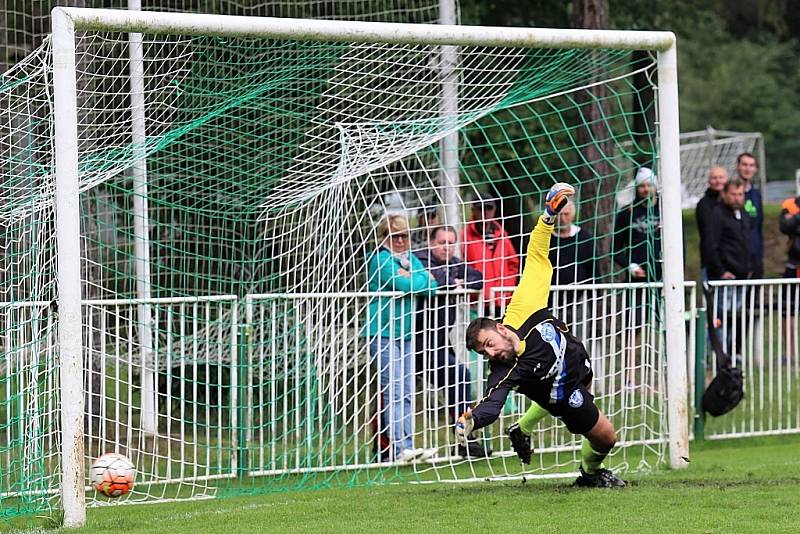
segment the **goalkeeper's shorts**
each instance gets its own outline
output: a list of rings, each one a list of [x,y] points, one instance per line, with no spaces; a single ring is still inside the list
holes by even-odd
[[[582,383],[565,394],[561,400],[555,403],[549,403],[543,406],[553,415],[561,419],[569,431],[574,434],[586,434],[592,429],[599,419],[599,410],[595,405],[593,396]]]
[[[599,411],[594,402],[594,397],[587,389],[591,383],[593,375],[590,364],[589,357],[584,345],[576,338],[570,334],[566,335],[568,341],[566,358],[569,370],[564,385],[564,391],[558,402],[546,404],[547,409],[553,415],[561,419],[569,431],[575,434],[586,434],[592,429],[599,419]]]
[[[588,389],[592,381],[593,375],[590,364],[589,357],[584,345],[570,333],[566,333],[567,345],[565,357],[565,371],[561,384],[561,390],[558,395],[558,401],[552,402],[552,383],[550,399],[540,399],[546,403],[540,404],[553,415],[561,419],[569,431],[575,434],[585,434],[591,430],[599,419],[599,411],[594,402],[594,397]]]

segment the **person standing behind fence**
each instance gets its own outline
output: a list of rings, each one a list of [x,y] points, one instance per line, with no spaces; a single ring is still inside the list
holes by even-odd
[[[594,238],[590,232],[575,224],[576,205],[570,199],[558,215],[549,253],[549,259],[553,267],[552,285],[569,285],[591,283],[595,278],[600,276],[599,263],[595,254]],[[583,310],[582,303],[587,302],[587,291],[563,290],[557,296],[556,301],[549,304],[552,308],[554,304],[560,310],[558,313],[576,334],[577,338],[584,339]],[[551,300],[554,292],[550,296]]]
[[[732,178],[725,185],[721,194],[721,202],[714,206],[705,225],[704,255],[707,261],[707,271],[709,280],[744,280],[752,278],[755,262],[751,252],[749,240],[751,235],[750,226],[752,218],[744,211],[745,197],[745,182],[738,178]],[[743,291],[741,286],[722,291],[723,298],[718,298],[717,309],[720,315],[728,317],[728,340],[726,348],[729,354],[740,354],[742,332],[737,332],[735,314],[742,306]],[[732,341],[735,337],[736,343]]]
[[[378,249],[368,256],[368,288],[370,292],[403,292],[409,295],[401,297],[371,297],[369,301],[366,331],[371,357],[379,365],[379,388],[381,399],[379,433],[388,427],[390,439],[390,453],[396,461],[407,463],[432,457],[436,450],[413,448],[412,429],[412,409],[414,358],[412,337],[413,333],[414,295],[433,295],[438,285],[435,279],[409,250],[409,225],[404,215],[387,215],[376,228]],[[382,459],[386,457],[385,451],[380,451]]]
[[[450,333],[458,319],[456,297],[452,295],[440,295],[427,299],[422,299],[417,317],[417,370],[429,370],[428,378],[433,376],[439,388],[445,390],[448,415],[452,417],[452,423],[468,409],[473,400],[471,387],[472,381],[470,372],[466,365],[459,360],[450,341]],[[449,226],[439,226],[431,229],[427,248],[415,253],[420,262],[428,269],[438,283],[439,290],[452,290],[463,289],[480,290],[483,286],[483,277],[480,272],[466,265],[464,261],[456,257],[457,245],[456,230]],[[478,442],[474,436],[470,436],[467,446],[457,445],[457,455],[464,457],[487,457],[492,453]]]
[[[758,169],[757,161],[754,155],[748,152],[744,152],[737,157],[737,177],[745,182],[745,192],[743,209],[750,219],[749,246],[754,261],[752,278],[757,279],[763,278],[764,271],[763,207],[761,191],[752,184]]]
[[[621,210],[615,218],[614,233],[614,262],[626,271],[626,282],[649,282],[660,281],[662,276],[661,253],[661,229],[660,210],[653,171],[646,167],[642,167],[637,171],[634,181],[635,189],[635,197],[632,203]]]
[[[779,224],[780,231],[788,236],[787,247],[787,260],[785,265],[784,278],[791,279],[800,278],[800,196],[784,199],[781,205],[781,212]],[[798,335],[796,319],[800,305],[800,285],[790,285],[786,284],[783,295],[783,311],[785,318],[784,330],[785,334],[784,361],[795,361],[798,354]]]
[[[482,273],[484,278],[484,295],[489,306],[493,298],[496,305],[501,308],[511,299],[511,292],[497,292],[492,295],[492,288],[501,287],[516,287],[519,270],[519,257],[507,233],[497,220],[499,205],[499,200],[488,194],[477,196],[472,208],[472,218],[463,231],[462,241],[464,257],[468,265]]]
[[[708,187],[704,195],[697,204],[695,213],[699,236],[701,252],[701,275],[703,280],[708,280],[704,244],[705,240],[704,233],[705,226],[710,217],[713,209],[720,201],[720,195],[726,182],[728,181],[728,173],[722,166],[714,166],[709,170],[708,179]]]
[[[614,227],[613,259],[618,266],[624,269],[623,281],[633,283],[656,282],[661,280],[662,273],[661,256],[661,219],[655,180],[652,170],[646,167],[642,167],[637,170],[634,180],[635,192],[634,200],[617,214]],[[637,364],[637,348],[647,325],[653,326],[657,320],[658,291],[651,289],[634,289],[625,292],[623,332],[624,360],[624,379],[628,387],[635,388],[643,382],[642,367]]]

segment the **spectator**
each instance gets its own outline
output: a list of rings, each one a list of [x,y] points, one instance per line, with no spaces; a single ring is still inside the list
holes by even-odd
[[[800,278],[800,196],[783,200],[779,225],[780,231],[788,236],[786,266],[783,277],[789,279]],[[798,353],[798,334],[796,322],[800,285],[788,285],[784,285],[783,306],[785,318],[785,348],[784,361],[795,361]]]
[[[655,184],[655,176],[649,168],[641,167],[636,174],[634,182],[636,190],[633,202],[618,213],[615,219],[614,234],[614,263],[626,270],[626,279],[631,282],[651,282],[661,280],[662,271],[661,260],[661,230],[660,209]]]
[[[404,297],[374,297],[369,300],[366,330],[371,356],[379,364],[379,389],[381,397],[379,432],[388,426],[390,439],[389,456],[393,455],[395,461],[407,463],[432,457],[436,450],[413,448],[412,431],[412,408],[414,355],[412,345],[414,299],[410,294],[433,295],[438,283],[409,250],[409,230],[406,218],[401,215],[388,215],[378,224],[377,235],[380,244],[378,249],[368,257],[368,291],[398,291],[409,294]],[[386,451],[381,451],[381,459],[387,459]]]
[[[411,249],[414,253],[425,250],[428,245],[429,234],[432,229],[440,224],[438,216],[437,207],[421,206],[417,213],[417,228],[411,234]]]
[[[548,257],[553,267],[552,285],[568,285],[590,283],[600,275],[599,264],[595,259],[594,242],[592,234],[574,223],[576,208],[571,199],[563,208],[556,219],[554,236]],[[556,308],[559,314],[575,333],[578,338],[585,339],[585,333],[583,328],[583,308],[582,303],[586,302],[586,292],[570,290],[556,293],[556,303],[550,302],[551,308]],[[551,292],[551,300],[555,292]]]
[[[661,262],[661,231],[660,210],[655,183],[655,177],[651,169],[642,167],[637,170],[634,180],[635,192],[633,201],[616,215],[614,229],[613,254],[614,262],[624,270],[624,280],[632,283],[655,282],[660,281],[662,273]],[[641,334],[658,308],[658,297],[654,291],[646,289],[631,289],[626,298],[625,323],[623,329],[624,363],[624,379],[627,387],[634,388],[638,387],[639,367],[636,361],[637,349]]]
[[[705,257],[704,240],[705,242],[704,233],[705,226],[715,205],[719,203],[720,194],[725,184],[728,180],[728,173],[722,166],[714,166],[709,170],[708,179],[708,187],[704,195],[697,204],[696,211],[696,221],[699,233],[701,254],[701,275],[704,280],[708,279],[706,268],[707,261]]]
[[[743,216],[743,208],[745,201],[745,184],[740,178],[732,178],[724,186],[721,195],[721,202],[714,206],[705,227],[704,255],[707,261],[709,279],[713,280],[748,279],[753,273],[753,258],[749,248],[748,239],[750,235],[750,218]]]
[[[784,278],[796,278],[800,277],[800,196],[786,199],[781,203],[781,215],[779,223],[779,227],[780,231],[788,236],[786,269],[784,273]]]
[[[556,221],[554,240],[549,253],[550,260],[554,267],[552,283],[556,285],[566,285],[590,282],[598,275],[594,252],[594,242],[592,234],[574,223],[576,207],[571,201],[564,206]]]
[[[761,191],[752,184],[758,168],[757,161],[753,154],[745,152],[737,156],[737,177],[745,182],[744,212],[750,217],[749,245],[754,261],[752,278],[757,279],[763,278],[764,270],[763,262],[764,254],[763,225],[763,207]]]
[[[457,322],[457,303],[452,295],[442,295],[426,300],[418,316],[418,347],[417,370],[426,369],[435,377],[434,383],[446,391],[447,411],[454,425],[457,418],[468,409],[473,400],[471,389],[471,375],[468,369],[458,358],[449,339],[450,332]],[[457,245],[456,230],[448,226],[438,226],[431,230],[427,249],[415,253],[420,261],[434,277],[440,290],[453,290],[462,288],[480,290],[483,286],[483,275],[455,256]],[[457,452],[460,456],[487,457],[492,453],[481,445],[472,437],[467,446],[458,445]]]
[[[464,255],[467,264],[482,273],[484,280],[484,294],[488,306],[494,297],[494,303],[501,308],[510,300],[511,292],[497,292],[492,296],[492,288],[501,287],[516,287],[519,270],[519,257],[507,233],[497,220],[499,204],[497,199],[489,195],[478,196],[472,207],[471,221],[465,227],[462,238]]]
[[[745,199],[745,182],[738,178],[732,178],[725,185],[721,194],[721,202],[715,205],[705,226],[704,255],[707,261],[707,272],[710,280],[741,280],[753,277],[754,259],[750,251],[749,243],[751,218],[743,210]],[[743,287],[727,287],[723,290],[723,298],[718,299],[718,317],[727,317],[727,349],[729,354],[740,353],[741,335],[737,335],[735,327],[735,313],[742,307]]]

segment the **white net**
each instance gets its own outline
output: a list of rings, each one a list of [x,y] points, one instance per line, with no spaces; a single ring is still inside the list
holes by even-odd
[[[682,192],[682,202],[684,208],[694,208],[699,200],[704,194],[708,186],[708,174],[712,166],[720,166],[726,169],[731,177],[735,174],[737,155],[747,152],[755,155],[761,166],[765,163],[761,155],[764,148],[762,135],[758,133],[719,131],[710,127],[706,130],[681,134],[681,158],[682,180],[684,188]],[[763,189],[766,184],[765,175],[762,168],[760,172],[760,182],[759,187]]]
[[[470,231],[480,231],[480,247],[505,250],[498,261],[518,264],[543,193],[557,180],[576,183],[582,241],[554,241],[554,260],[564,269],[581,267],[588,275],[554,292],[553,307],[583,339],[593,358],[597,401],[619,429],[620,444],[608,461],[617,469],[649,469],[664,457],[666,399],[660,285],[661,262],[657,194],[635,204],[654,223],[635,244],[636,223],[613,200],[636,166],[656,166],[653,86],[636,87],[634,73],[655,71],[654,57],[632,60],[630,52],[460,47],[455,73],[442,73],[441,47],[144,35],[143,62],[147,138],[144,147],[132,143],[128,36],[93,31],[78,38],[77,50],[85,366],[87,460],[110,450],[129,456],[139,471],[136,488],[122,501],[143,501],[390,480],[428,481],[528,475],[565,476],[576,471],[580,444],[556,419],[546,419],[534,435],[535,463],[519,464],[503,432],[526,407],[526,399],[513,396],[499,421],[480,435],[480,442],[495,452],[488,458],[464,458],[451,434],[454,415],[481,395],[487,378],[484,361],[463,348],[463,328],[476,313],[502,313],[507,286],[516,285],[517,273],[492,271],[486,260],[469,257]],[[54,299],[52,226],[53,192],[51,70],[47,42],[4,82],[2,95],[10,104],[2,128],[21,142],[2,146],[6,163],[27,155],[26,172],[8,166],[0,221],[9,227],[5,245],[24,248],[9,268],[36,274],[21,291],[7,278],[2,288],[9,303]],[[409,252],[426,253],[431,222],[416,220],[421,207],[455,228],[445,250],[461,252],[480,275],[482,289],[439,287]],[[4,378],[3,407],[15,411],[34,390],[59,401],[54,375],[53,310],[45,304],[33,320],[38,357],[31,361],[17,341],[6,360],[30,362],[36,385]],[[7,437],[2,470],[47,492],[56,488],[53,475],[21,474],[16,460],[32,440],[40,444],[42,473],[56,473],[53,407],[41,401],[31,408],[41,421],[34,439],[17,433],[13,415],[1,421]],[[420,237],[410,251],[391,251],[401,266],[388,282],[380,272],[387,245],[381,223],[387,215],[400,215]],[[147,298],[142,298],[143,272],[137,267],[135,217],[148,218]],[[148,212],[133,211],[137,188],[127,170],[146,160]],[[459,136],[458,182],[444,173],[441,139]],[[622,286],[635,254],[644,254],[648,285]],[[446,80],[458,79],[458,106],[453,114],[441,102]],[[400,442],[431,457],[409,465],[399,462]],[[20,485],[3,486],[5,498],[20,498]],[[628,119],[638,113],[646,128],[634,132]],[[41,109],[27,109],[36,95],[41,95]],[[37,128],[22,136],[28,122]],[[32,266],[38,257],[48,269]]]

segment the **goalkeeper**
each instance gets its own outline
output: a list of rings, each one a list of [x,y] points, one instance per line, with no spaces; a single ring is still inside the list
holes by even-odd
[[[521,421],[530,434],[534,422],[547,413],[560,418],[571,433],[584,435],[581,457],[580,475],[574,484],[587,487],[624,487],[625,483],[609,470],[602,468],[602,462],[616,443],[616,433],[612,423],[596,408],[593,395],[586,389],[592,378],[588,355],[582,343],[570,333],[565,324],[546,309],[553,270],[548,255],[553,225],[558,214],[574,191],[571,185],[559,183],[551,188],[546,198],[546,210],[533,230],[527,253],[527,260],[520,280],[501,323],[489,318],[479,318],[471,321],[466,334],[467,347],[489,358],[488,390],[485,396],[459,418],[456,424],[457,439],[463,444],[472,431],[490,424],[498,418],[508,394],[514,389],[533,400],[534,404]],[[523,461],[530,461],[530,441],[515,424],[509,433],[515,449]]]

